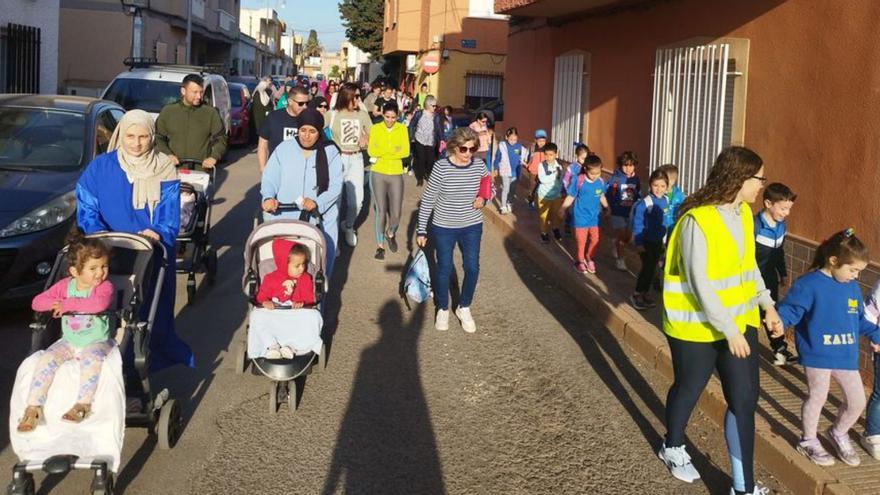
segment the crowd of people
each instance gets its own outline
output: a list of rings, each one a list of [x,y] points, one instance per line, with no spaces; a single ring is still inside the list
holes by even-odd
[[[677,182],[681,172],[673,163],[643,171],[637,153],[623,150],[609,179],[603,176],[603,160],[586,145],[576,142],[572,164],[559,160],[559,147],[539,128],[530,147],[522,143],[514,126],[496,143],[491,115],[477,114],[470,125],[454,128],[451,107],[441,107],[425,85],[413,96],[386,83],[366,87],[334,82],[274,86],[264,78],[254,92],[252,111],[258,134],[257,154],[261,177],[261,206],[266,219],[297,218],[302,210],[318,216],[328,245],[328,278],[341,236],[352,249],[358,242],[356,221],[364,205],[364,187],[371,189],[376,260],[385,261],[386,250],[397,254],[406,175],[414,175],[415,187],[423,187],[417,217],[416,244],[434,253],[435,329],[448,331],[451,309],[449,294],[455,246],[461,251],[464,276],[455,313],[465,333],[477,331],[471,308],[479,277],[483,208],[494,201],[502,215],[513,213],[518,183],[529,194],[516,209],[523,215],[538,213],[540,242],[563,241],[566,231],[573,237],[574,271],[595,275],[600,237],[609,235],[615,269],[626,271],[627,245],[636,248],[642,261],[629,303],[639,311],[657,306],[651,290],[660,286],[663,320],[675,377],[666,400],[666,437],[657,454],[676,478],[692,483],[700,477],[684,445],[688,418],[714,371],[718,374],[728,406],[724,425],[732,476],[731,494],[764,493],[753,473],[755,414],[759,392],[758,331],[767,332],[775,365],[803,364],[809,392],[802,408],[802,436],[794,448],[819,466],[836,462],[818,439],[818,421],[833,377],[846,395],[835,422],[826,434],[839,460],[854,466],[860,463],[848,434],[867,405],[867,428],[859,441],[872,456],[880,459],[880,375],[867,403],[858,369],[859,336],[864,336],[880,352],[880,284],[865,302],[856,279],[869,261],[867,249],[851,229],[840,230],[822,243],[808,272],[790,284],[784,251],[786,221],[798,196],[783,183],[770,183],[761,156],[744,147],[728,147],[719,154],[704,185],[686,195]],[[205,170],[215,167],[225,152],[226,140],[216,111],[202,104],[202,78],[193,74],[183,80],[180,101],[164,108],[156,121],[140,110],[126,112],[111,139],[109,151],[90,163],[77,184],[77,231],[69,250],[70,275],[33,300],[33,308],[62,318],[63,337],[41,359],[17,431],[26,433],[37,427],[55,369],[81,351],[82,381],[76,404],[63,418],[79,422],[88,416],[100,364],[114,344],[104,316],[67,316],[67,311],[102,312],[109,304],[107,248],[81,235],[101,231],[134,232],[164,245],[173,266],[180,207],[176,166],[182,160],[197,160]],[[299,307],[314,300],[293,286],[310,287],[311,279],[303,272],[310,255],[300,247],[279,245],[277,281],[263,286],[256,299],[266,310],[283,303]],[[174,364],[193,365],[192,352],[174,333],[174,270],[167,270],[151,342],[154,370]],[[292,349],[268,343],[268,356],[290,356]],[[792,326],[798,355],[790,351],[783,333]],[[750,205],[760,199],[761,210],[753,214]],[[875,355],[875,373],[880,373],[880,355]]]

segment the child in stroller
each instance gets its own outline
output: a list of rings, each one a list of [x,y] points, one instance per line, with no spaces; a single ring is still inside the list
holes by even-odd
[[[311,276],[307,270],[310,254],[307,246],[284,239],[274,239],[272,243],[273,256],[277,267],[275,271],[266,275],[256,296],[256,302],[264,308],[269,310],[280,309],[299,309],[315,303],[314,286]],[[275,341],[269,341],[265,354],[266,359],[292,359],[298,350],[276,340],[277,336],[266,336]]]
[[[51,345],[40,357],[29,390],[26,408],[18,424],[17,431],[23,433],[33,431],[41,420],[45,403],[56,372],[66,362],[73,359],[79,360],[80,380],[76,403],[62,417],[64,421],[79,423],[91,413],[92,403],[104,361],[115,345],[115,341],[111,337],[108,315],[100,315],[111,306],[114,286],[108,281],[110,248],[98,239],[87,239],[79,231],[73,231],[68,239],[68,262],[70,277],[64,278],[36,297],[31,304],[34,310],[40,312],[51,311],[53,317],[62,319],[62,338]]]

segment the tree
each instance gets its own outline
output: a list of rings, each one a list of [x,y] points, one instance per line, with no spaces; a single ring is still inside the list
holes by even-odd
[[[328,76],[330,78],[336,79],[341,77],[340,69],[340,65],[333,65],[330,70]]]
[[[310,30],[308,38],[306,43],[304,47],[304,52],[307,57],[315,57],[320,56],[323,49],[319,42],[316,30]]]
[[[348,40],[356,47],[372,55],[375,60],[382,55],[384,11],[384,0],[344,0],[339,3],[339,9]]]

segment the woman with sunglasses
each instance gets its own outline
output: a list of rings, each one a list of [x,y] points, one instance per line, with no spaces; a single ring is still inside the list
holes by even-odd
[[[418,216],[417,242],[420,247],[425,247],[429,239],[436,254],[436,278],[432,281],[437,309],[435,324],[436,330],[449,330],[449,285],[452,272],[453,250],[457,243],[462,254],[464,277],[461,287],[459,306],[455,312],[464,331],[471,333],[476,332],[476,325],[471,314],[470,308],[479,275],[479,261],[483,219],[482,209],[486,200],[479,196],[481,183],[488,173],[485,163],[474,155],[478,149],[478,136],[469,128],[464,127],[453,130],[447,145],[448,157],[441,158],[435,163],[425,191],[422,196]]]
[[[337,100],[327,119],[333,141],[340,147],[345,180],[344,193],[347,207],[343,213],[343,230],[345,234],[347,243],[352,247],[357,246],[357,236],[355,230],[355,222],[360,212],[364,198],[364,165],[363,150],[367,148],[370,129],[373,124],[368,113],[359,107],[357,86],[346,82],[338,94]]]
[[[324,97],[319,96],[309,101],[308,108],[318,111],[321,115],[325,117],[326,122],[326,114],[329,108],[329,106]],[[323,132],[324,136],[327,140],[332,141],[333,139],[331,131],[330,133],[329,122],[325,128],[324,126]]]
[[[744,147],[724,148],[717,158],[705,185],[684,201],[677,224],[669,237],[664,272],[663,310],[663,329],[670,347],[675,381],[668,392],[665,418],[667,433],[658,455],[675,478],[692,483],[700,477],[685,449],[685,430],[692,411],[713,372],[717,371],[728,407],[725,419],[725,434],[732,471],[732,487],[729,493],[738,495],[765,493],[764,489],[755,485],[753,463],[756,409],[759,389],[758,342],[757,329],[761,324],[759,306],[767,312],[764,321],[774,334],[784,329],[756,263],[752,213],[749,204],[756,200],[765,182],[763,162],[757,154]]]

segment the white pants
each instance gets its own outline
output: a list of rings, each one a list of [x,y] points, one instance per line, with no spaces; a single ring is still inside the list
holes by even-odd
[[[341,154],[343,168],[344,194],[346,205],[346,209],[343,213],[342,218],[343,220],[342,225],[344,229],[353,229],[356,219],[360,212],[364,198],[364,171],[363,154],[360,152],[352,154]]]

